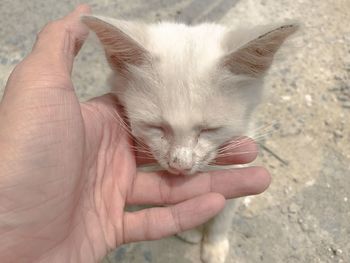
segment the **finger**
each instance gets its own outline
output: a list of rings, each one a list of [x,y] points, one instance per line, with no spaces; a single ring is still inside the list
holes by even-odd
[[[257,156],[258,152],[258,147],[254,140],[248,137],[240,137],[235,140],[229,142],[222,146],[219,150],[218,154],[216,158],[215,163],[219,165],[238,164],[244,164],[249,163],[255,160]]]
[[[51,67],[54,66],[59,68],[56,70],[66,70],[71,73],[74,57],[77,54],[88,34],[88,28],[80,21],[80,17],[84,14],[87,14],[91,12],[89,5],[79,5],[75,10],[63,18],[49,23],[44,27],[38,35],[37,40],[33,48],[32,54],[37,56],[38,59],[48,58],[51,62]]]
[[[174,204],[206,193],[213,192],[219,193],[227,199],[258,194],[266,190],[272,180],[268,171],[262,167],[248,167],[246,168],[232,169],[226,170],[214,171],[207,173],[203,173],[193,176],[185,176],[171,175],[165,172],[145,173],[139,172],[135,178],[131,189],[128,194],[127,199],[127,204]]]
[[[212,193],[208,193],[169,207],[155,208],[145,209],[137,212],[129,213],[125,213],[124,218],[124,243],[146,240],[153,240],[158,239],[178,233],[195,227],[204,223],[217,214],[224,208],[225,200],[220,194]]]

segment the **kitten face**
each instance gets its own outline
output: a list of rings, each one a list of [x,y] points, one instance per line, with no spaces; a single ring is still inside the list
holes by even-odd
[[[152,74],[162,65],[153,65],[151,69],[144,69],[143,74],[138,70],[129,85],[119,97],[126,106],[132,130],[134,136],[145,142],[150,148],[154,156],[162,167],[173,173],[192,174],[206,167],[216,156],[216,151],[221,145],[237,136],[244,135],[248,125],[250,112],[254,105],[254,100],[249,100],[249,90],[253,88],[251,84],[259,82],[245,78],[229,78],[217,71],[217,65],[213,65],[209,70],[200,77],[200,81],[186,80],[169,81],[169,75]],[[158,64],[165,63],[160,59]],[[138,98],[137,100],[131,98]]]
[[[285,39],[297,29],[291,25],[285,26],[250,37],[232,32],[225,27],[213,24],[204,24],[193,27],[170,23],[157,24],[148,26],[105,18],[84,17],[83,21],[95,32],[105,47],[106,56],[114,72],[114,92],[125,107],[133,135],[147,144],[153,155],[163,168],[174,174],[193,174],[203,169],[214,160],[221,145],[246,133],[251,113],[260,100],[262,91],[262,76],[271,64],[273,55]],[[242,37],[237,41],[234,35]]]

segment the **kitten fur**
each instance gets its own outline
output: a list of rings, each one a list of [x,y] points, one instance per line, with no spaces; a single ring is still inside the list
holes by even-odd
[[[261,101],[263,89],[263,78],[272,63],[275,54],[286,39],[297,30],[298,26],[294,24],[267,26],[237,30],[213,23],[207,23],[191,26],[175,23],[165,23],[147,24],[119,20],[98,16],[85,16],[81,19],[98,37],[104,48],[107,60],[113,72],[112,79],[113,91],[125,109],[133,136],[147,145],[150,151],[162,168],[174,174],[192,175],[199,171],[207,170],[219,153],[220,146],[240,136],[248,134],[251,116],[254,109]],[[227,236],[232,215],[233,205],[229,205],[224,212],[205,226],[201,255],[204,262],[211,263],[223,263],[227,256],[229,246]],[[203,239],[203,231],[196,229],[181,235],[186,241],[199,242]]]

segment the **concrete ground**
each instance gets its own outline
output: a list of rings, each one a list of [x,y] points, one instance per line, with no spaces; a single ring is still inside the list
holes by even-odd
[[[120,18],[139,19],[150,22],[161,20],[178,20],[195,23],[207,20],[218,21],[231,26],[263,24],[290,19],[301,21],[304,26],[300,35],[292,42],[293,46],[286,48],[272,69],[266,81],[266,102],[256,114],[259,129],[257,136],[262,145],[261,155],[258,161],[270,169],[273,177],[273,183],[267,192],[259,196],[244,198],[239,214],[233,219],[231,237],[231,253],[227,262],[270,262],[350,262],[350,94],[350,31],[349,26],[350,2],[346,0],[324,1],[292,0],[218,0],[214,1],[204,0],[151,0],[147,1],[135,0],[89,0],[96,13]],[[48,21],[64,15],[80,1],[33,0],[29,1],[11,0],[1,0],[0,33],[0,87],[4,86],[11,69],[28,53],[39,29]],[[107,256],[104,262],[157,263],[199,262],[199,246],[187,244],[173,237],[158,241],[138,243],[124,246]],[[94,41],[90,41],[84,47],[75,66],[73,77],[79,97],[84,100],[108,91],[105,80],[108,71],[101,52]]]

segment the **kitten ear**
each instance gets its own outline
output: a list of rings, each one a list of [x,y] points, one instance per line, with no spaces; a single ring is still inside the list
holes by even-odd
[[[87,25],[90,30],[94,31],[97,36],[104,47],[107,59],[111,67],[121,73],[127,71],[127,65],[133,65],[137,66],[146,63],[148,60],[148,51],[145,50],[139,42],[144,41],[146,28],[144,25],[130,22],[94,16],[82,16],[81,21]]]
[[[242,46],[236,50],[225,56],[222,61],[224,67],[227,67],[232,73],[237,74],[250,75],[248,76],[258,77],[264,74],[269,68],[272,63],[275,54],[281,46],[286,39],[292,34],[296,32],[298,28],[298,24],[287,24],[274,29],[269,31],[250,41]]]

